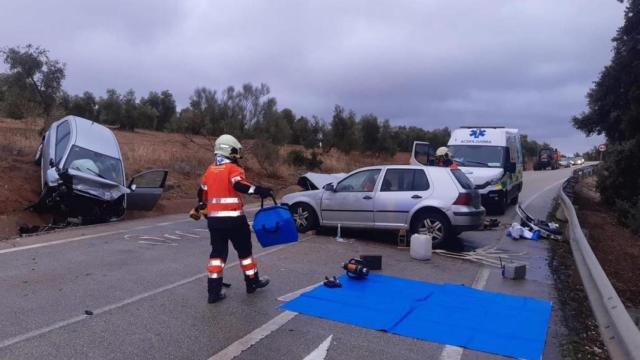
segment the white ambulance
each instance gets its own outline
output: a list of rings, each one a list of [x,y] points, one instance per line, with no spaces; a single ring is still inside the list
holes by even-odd
[[[451,157],[457,165],[472,181],[482,197],[482,203],[485,208],[494,210],[500,214],[504,213],[510,204],[516,205],[523,186],[523,157],[519,133],[517,129],[498,127],[464,127],[452,131],[450,139],[447,146]],[[428,165],[433,164],[434,150],[428,142],[414,142],[411,164],[417,164]]]

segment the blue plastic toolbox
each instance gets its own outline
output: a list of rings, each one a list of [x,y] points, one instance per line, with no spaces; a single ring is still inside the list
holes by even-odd
[[[259,242],[262,247],[266,247],[295,242],[298,240],[298,234],[294,220],[287,206],[279,205],[273,198],[274,206],[264,207],[264,203],[261,204],[261,208],[255,215],[253,223],[253,229]]]

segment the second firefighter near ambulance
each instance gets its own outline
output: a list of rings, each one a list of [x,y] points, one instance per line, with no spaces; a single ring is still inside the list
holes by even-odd
[[[214,161],[205,171],[197,194],[199,203],[197,207],[191,212],[191,216],[195,219],[199,218],[200,214],[205,212],[211,239],[211,251],[208,264],[208,302],[213,303],[223,300],[226,296],[222,289],[223,285],[223,274],[228,255],[228,244],[230,240],[238,255],[248,294],[254,293],[257,289],[266,287],[269,283],[268,277],[260,278],[257,263],[252,254],[251,234],[248,222],[243,210],[243,205],[241,193],[260,196],[262,198],[274,197],[272,189],[252,184],[246,179],[245,172],[240,166],[238,161],[241,157],[242,146],[238,140],[232,136],[226,134],[217,138],[214,147]]]

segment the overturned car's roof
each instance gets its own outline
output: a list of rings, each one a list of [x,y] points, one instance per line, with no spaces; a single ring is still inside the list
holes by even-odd
[[[74,125],[75,133],[75,139],[74,144],[93,151],[119,159],[121,158],[120,152],[117,140],[113,132],[108,128],[95,122],[75,116],[67,116],[60,121],[69,120]]]

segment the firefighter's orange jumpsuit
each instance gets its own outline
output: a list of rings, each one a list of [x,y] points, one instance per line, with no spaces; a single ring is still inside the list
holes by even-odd
[[[206,205],[208,226],[211,237],[211,251],[208,264],[208,290],[210,299],[219,295],[222,287],[223,272],[228,254],[228,241],[230,240],[237,253],[240,260],[240,266],[244,274],[248,294],[260,287],[260,279],[258,273],[257,263],[252,254],[251,234],[248,222],[243,210],[243,204],[240,192],[264,196],[271,193],[271,189],[255,186],[246,180],[244,170],[236,163],[223,157],[217,157],[215,162],[208,167],[202,178],[201,189],[198,193],[199,200]]]

